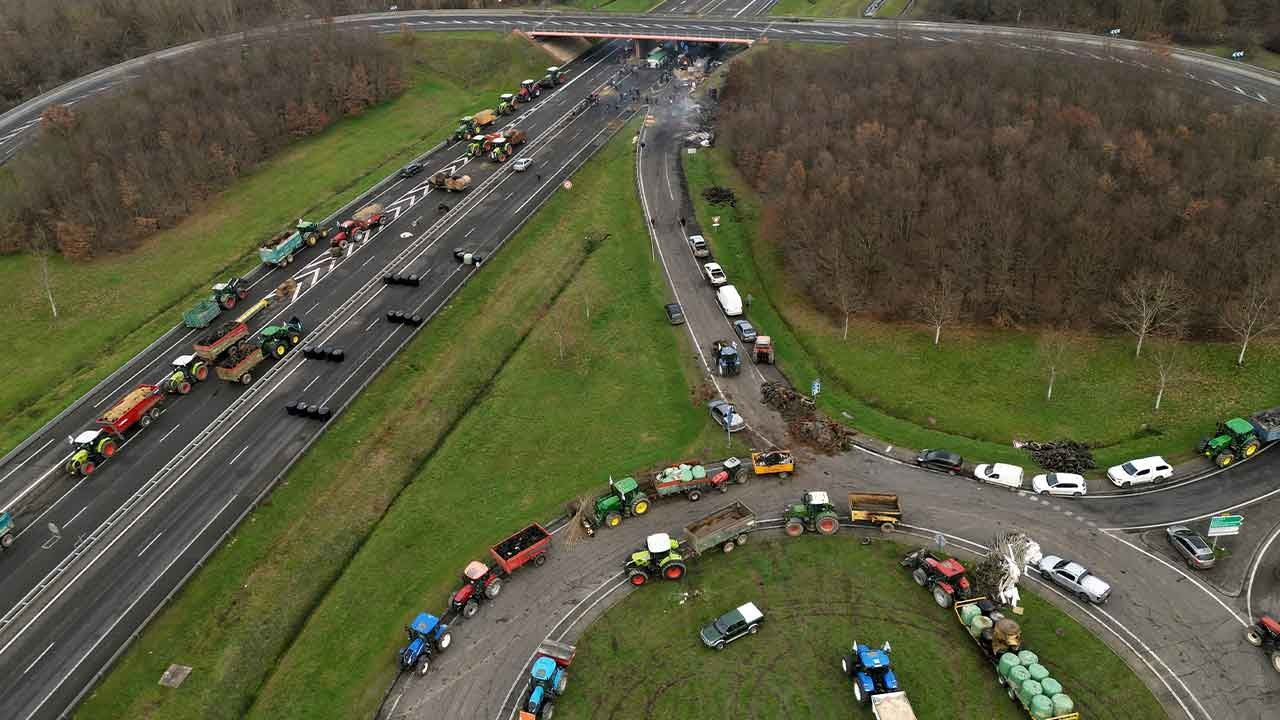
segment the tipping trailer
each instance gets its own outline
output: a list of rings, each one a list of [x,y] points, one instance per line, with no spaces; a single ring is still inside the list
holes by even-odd
[[[998,683],[1005,688],[1008,695],[1032,720],[1079,720],[1081,715],[1073,710],[1056,713],[1043,711],[1043,702],[1034,699],[1046,695],[1036,695],[1024,700],[1023,684],[1012,671],[1007,677],[1001,670],[1006,655],[1012,655],[1015,663],[1024,652],[1036,660],[1035,664],[1043,670],[1043,666],[1038,664],[1038,658],[1021,644],[1020,629],[1016,622],[1004,617],[987,597],[979,597],[968,600],[956,602],[952,609],[964,631],[975,643],[984,657],[996,673]],[[971,631],[971,623],[965,623],[965,615],[983,616],[989,620],[987,629],[976,634]],[[1066,700],[1059,702],[1064,706],[1074,705],[1069,697],[1056,692],[1050,702],[1049,708],[1055,707],[1054,700],[1060,697]],[[1041,704],[1041,711],[1033,712],[1032,705],[1037,703]],[[1006,630],[998,626],[1008,624],[1010,629]],[[978,612],[966,609],[971,607],[976,608]]]
[[[1258,438],[1266,444],[1280,440],[1280,406],[1256,413],[1248,419]]]
[[[449,603],[450,611],[465,618],[471,618],[479,611],[481,603],[494,599],[499,595],[505,579],[513,572],[526,564],[532,563],[536,567],[544,564],[551,539],[550,532],[535,522],[491,547],[490,552],[495,564],[491,565],[478,561],[469,562],[463,572],[463,585],[451,594]]]
[[[64,468],[71,475],[89,476],[108,459],[114,456],[123,443],[125,433],[135,427],[144,428],[160,417],[162,410],[161,403],[166,395],[166,390],[162,385],[140,384],[120,398],[96,419],[94,428],[68,438],[73,448]]]
[[[535,567],[539,567],[545,563],[552,536],[544,527],[536,522],[489,548],[495,562],[502,572],[509,575],[517,569],[528,563],[532,562]]]
[[[901,521],[902,511],[898,496],[894,494],[874,493],[848,493],[851,520],[856,523],[878,525],[883,532],[892,532]]]
[[[193,345],[194,354],[198,357],[211,361],[217,360],[224,353],[243,339],[249,335],[249,329],[246,323],[242,321],[236,321],[223,324],[212,332],[205,335]]]
[[[685,529],[686,538],[680,547],[691,557],[696,557],[718,546],[725,553],[731,552],[737,546],[747,542],[749,532],[753,530],[757,521],[755,513],[741,501],[736,502],[719,509],[689,525]]]
[[[260,247],[258,252],[260,260],[264,265],[283,267],[289,265],[294,259],[294,255],[305,247],[314,247],[320,239],[327,237],[328,230],[320,227],[317,223],[299,219],[293,230],[282,232]]]
[[[895,692],[872,695],[869,702],[871,706],[873,715],[876,720],[918,720],[904,691]]]

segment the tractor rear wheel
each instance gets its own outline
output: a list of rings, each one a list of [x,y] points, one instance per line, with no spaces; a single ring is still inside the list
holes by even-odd
[[[1260,449],[1261,445],[1258,440],[1255,439],[1248,442],[1242,449],[1241,454],[1246,458],[1250,457],[1256,453]]]
[[[1228,451],[1217,454],[1214,459],[1214,464],[1221,468],[1224,468],[1230,465],[1234,460],[1233,455]]]
[[[196,365],[193,369],[192,374],[197,382],[202,382],[208,378],[208,369],[207,365],[201,363]]]
[[[451,644],[451,632],[446,632],[436,639],[435,644],[436,649],[439,653],[445,651]]]
[[[790,537],[798,537],[804,533],[804,522],[796,518],[789,520],[784,527],[784,532]]]
[[[942,588],[935,585],[932,589],[933,598],[938,606],[945,609],[950,607],[952,603],[952,596]]]
[[[1280,652],[1272,652],[1270,656],[1271,664],[1273,668],[1276,672],[1280,672]]]
[[[495,578],[492,582],[485,586],[484,591],[484,595],[491,600],[495,598],[500,594],[502,587],[502,579]]]
[[[628,581],[634,586],[640,586],[645,584],[648,578],[646,573],[640,570],[632,570],[628,572]]]
[[[464,618],[470,618],[477,614],[479,607],[478,603],[474,599],[470,599],[463,607],[462,614]]]
[[[631,513],[638,516],[647,513],[650,507],[650,503],[647,497],[642,495],[631,501],[630,508]]]
[[[666,566],[663,570],[664,577],[669,580],[679,580],[686,574],[686,568],[684,564],[679,562],[675,562]]]
[[[928,578],[925,570],[918,566],[912,573],[912,578],[919,586],[924,587],[928,585]]]
[[[604,525],[608,527],[615,527],[619,525],[622,519],[622,515],[616,511],[609,511],[604,518]]]
[[[114,439],[106,438],[98,445],[98,453],[108,458],[112,457],[116,454],[117,447]]]
[[[1263,643],[1263,635],[1255,625],[1246,631],[1245,636],[1247,642],[1255,647],[1261,647]]]
[[[286,354],[287,350],[284,344],[276,343],[271,345],[270,350],[271,354],[278,358],[282,357]]]
[[[818,517],[815,523],[818,532],[823,535],[834,535],[838,530],[839,526],[839,522],[837,517],[833,515],[827,515]]]
[[[96,469],[96,464],[91,460],[87,460],[79,465],[79,473],[83,476],[87,477],[93,474]]]
[[[543,706],[541,716],[542,720],[551,720],[554,714],[555,706],[554,702],[550,701],[546,701]]]

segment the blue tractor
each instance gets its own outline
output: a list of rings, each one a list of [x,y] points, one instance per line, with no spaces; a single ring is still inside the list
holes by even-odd
[[[567,667],[572,661],[575,654],[574,646],[559,642],[547,640],[541,643],[537,650],[530,674],[529,688],[524,700],[520,707],[519,720],[551,720],[554,714],[555,702],[565,691],[568,678]]]
[[[399,662],[401,671],[415,670],[419,675],[426,675],[432,656],[443,652],[451,643],[451,634],[447,625],[441,622],[439,618],[427,612],[421,612],[414,620],[412,624],[406,627],[409,644],[400,651]]]
[[[841,662],[842,672],[853,680],[855,699],[861,704],[869,703],[873,695],[896,692],[901,689],[895,674],[891,668],[890,654],[891,648],[887,641],[880,649],[874,649],[855,641],[851,648],[850,654],[843,657]]]

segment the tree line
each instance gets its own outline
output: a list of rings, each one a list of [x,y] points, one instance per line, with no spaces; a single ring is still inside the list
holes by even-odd
[[[0,4],[0,112],[71,79],[148,52],[230,32],[257,28],[284,20],[316,19],[365,12],[385,11],[394,3],[400,10],[481,7],[489,0],[397,0],[393,3],[356,0],[6,0]]]
[[[721,130],[737,168],[762,196],[760,237],[779,250],[783,268],[793,283],[846,328],[850,314],[926,322],[938,340],[947,324],[960,321],[1004,327],[1126,330],[1134,335],[1139,355],[1149,337],[1236,336],[1243,345],[1275,326],[1277,270],[1280,266],[1280,122],[1275,115],[1225,103],[1225,95],[1179,85],[1174,73],[969,47],[883,49],[851,46],[827,53],[775,46],[736,61],[721,94]]]
[[[324,27],[303,33],[288,33],[251,46],[211,48],[171,62],[151,63],[141,71],[144,76],[121,91],[69,107],[53,106],[44,113],[40,137],[6,165],[6,184],[0,197],[0,252],[31,251],[77,259],[126,248],[154,231],[174,225],[205,200],[291,141],[318,132],[345,116],[353,115],[402,92],[402,55],[372,32],[349,33]]]
[[[995,23],[1090,29],[1096,31],[1118,27],[1128,36],[1145,39],[1160,35],[1168,35],[1196,42],[1218,42],[1229,40],[1239,49],[1259,42],[1274,52],[1280,52],[1280,3],[1275,0],[924,0],[929,14],[960,19]]]

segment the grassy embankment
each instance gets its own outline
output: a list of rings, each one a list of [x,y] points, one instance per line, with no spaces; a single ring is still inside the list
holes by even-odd
[[[7,351],[0,359],[0,372],[7,380],[0,389],[0,452],[6,451],[181,319],[181,313],[218,278],[248,270],[256,264],[256,244],[300,216],[323,217],[447,135],[458,115],[491,103],[497,94],[545,68],[548,56],[523,39],[486,33],[442,34],[425,33],[409,49],[407,90],[400,98],[338,123],[322,134],[294,144],[219,195],[183,224],[158,234],[132,252],[79,264],[52,259],[49,270],[60,317],[52,321],[35,257],[0,256],[0,286],[8,288]]]
[[[661,309],[665,291],[659,269],[651,265],[632,183],[631,129],[626,129],[506,245],[318,442],[261,507],[148,629],[77,715],[81,718],[370,718],[394,672],[394,653],[408,617],[425,607],[436,611],[465,561],[524,522],[551,518],[569,497],[603,485],[603,478],[694,453],[723,454],[722,439],[690,399],[690,376],[679,360],[678,331],[666,324]],[[195,668],[180,690],[161,689],[155,681],[171,661]],[[610,234],[588,258],[584,237],[603,231]],[[564,337],[565,357],[561,361],[557,331]]]
[[[1100,445],[1094,456],[1102,467],[1134,457],[1158,453],[1175,460],[1191,457],[1196,440],[1211,430],[1218,419],[1280,404],[1280,354],[1263,346],[1252,347],[1246,368],[1235,367],[1237,348],[1220,343],[1184,343],[1177,377],[1168,387],[1160,411],[1153,411],[1157,377],[1150,360],[1133,358],[1133,341],[1125,337],[1080,337],[1073,341],[1071,367],[1059,373],[1051,402],[1044,399],[1048,374],[1038,357],[1036,333],[963,328],[944,330],[940,347],[932,346],[932,333],[923,328],[855,320],[845,342],[837,319],[818,313],[786,283],[777,251],[756,238],[760,199],[742,182],[722,148],[684,158],[702,227],[733,282],[755,298],[750,312],[753,322],[776,339],[780,364],[795,385],[806,388],[815,376],[825,383],[819,405],[862,431],[895,445],[914,448],[947,447],[973,460],[1014,462],[1031,468],[1029,456],[1011,446],[1014,439],[1055,440],[1063,437]],[[709,206],[698,193],[710,185],[730,185],[738,195],[738,209]],[[721,228],[709,228],[711,215],[721,216]]]
[[[646,13],[664,1],[662,0],[566,0],[562,3],[566,8],[576,10],[602,11],[624,13]]]
[[[959,707],[965,717],[1013,720],[1027,716],[1012,703],[951,611],[938,608],[896,563],[905,548],[885,541],[858,547],[851,538],[758,542],[727,556],[717,555],[700,562],[682,584],[662,583],[635,591],[591,626],[580,641],[567,692],[557,707],[557,718],[687,718],[694,707],[698,717],[833,718],[871,718],[870,708],[857,706],[848,680],[840,673],[840,660],[855,639],[872,647],[891,642],[893,666],[919,718],[953,717]],[[1166,716],[1152,694],[1116,654],[1079,624],[1048,603],[1027,592],[1021,624],[1025,646],[1036,651],[1084,717],[1099,720],[1155,719]],[[697,633],[702,626],[745,601],[753,601],[767,614],[760,632],[715,651],[703,646]],[[842,544],[833,552],[829,542]]]
[[[769,14],[776,16],[825,17],[863,17],[863,13],[870,0],[779,0],[770,10]],[[881,18],[892,18],[899,17],[907,7],[909,0],[886,0],[875,16]],[[904,17],[908,18],[915,17],[919,12],[921,4],[918,0]]]

